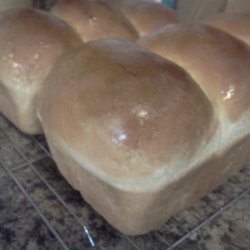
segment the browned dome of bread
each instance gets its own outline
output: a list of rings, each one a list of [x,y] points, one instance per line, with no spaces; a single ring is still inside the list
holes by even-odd
[[[103,0],[59,0],[57,4],[52,7],[51,12],[58,17],[64,20],[76,30],[79,34],[84,42],[100,39],[107,38],[113,38],[126,40],[131,41],[135,41],[138,37],[137,32],[133,26],[123,14],[119,10],[115,10],[108,4]]]
[[[81,192],[85,199],[112,224],[120,230],[129,234],[144,233],[158,225],[166,218],[166,213],[161,214],[153,221],[146,214],[150,211],[154,197],[150,193],[161,194],[161,187],[165,185],[166,180],[171,181],[179,175],[193,159],[194,155],[199,159],[199,152],[206,146],[216,129],[216,124],[211,105],[205,95],[194,81],[179,67],[158,56],[129,43],[113,40],[100,40],[93,42],[87,43],[85,48],[77,49],[70,52],[60,59],[51,72],[39,97],[38,112],[50,147],[59,168],[70,183]],[[135,207],[133,203],[134,195],[140,197],[135,202],[144,199],[141,205]],[[163,202],[160,207],[167,205]],[[126,198],[131,193],[129,200]],[[127,200],[127,206],[123,205]]]
[[[17,9],[0,13],[0,111],[20,129],[24,132],[32,134],[42,132],[35,113],[35,98],[42,84],[44,79],[58,58],[67,50],[82,45],[82,41],[74,31],[64,22],[48,13],[33,9]]]
[[[175,23],[177,22],[177,16],[174,10],[171,9],[160,3],[155,3],[151,1],[133,0],[106,0],[113,6],[121,11],[130,21],[134,26],[139,33],[140,36],[146,35],[148,33],[160,27],[164,26],[168,24]]]
[[[207,99],[198,86],[189,78],[187,74],[178,67],[157,56],[130,44],[113,40],[89,43],[86,48],[71,52],[62,58],[52,71],[43,88],[40,100],[40,113],[45,125],[53,136],[65,142],[71,150],[79,153],[85,160],[90,168],[105,174],[107,179],[118,178],[121,185],[125,181],[150,176],[174,156],[173,163],[181,156],[183,160],[193,154],[203,135],[207,136],[212,117],[211,107]]]
[[[214,105],[218,114],[224,122],[229,119],[233,121],[241,116],[243,111],[250,109],[250,100],[248,97],[250,94],[250,64],[249,47],[230,35],[224,32],[208,26],[189,24],[191,25],[177,24],[167,26],[151,33],[138,41],[138,44],[176,63],[185,69],[201,87]]]
[[[212,16],[208,18],[204,21],[204,23],[211,26],[222,30],[234,36],[243,41],[249,45],[250,45],[250,11],[246,11],[248,12],[236,13],[223,13]]]

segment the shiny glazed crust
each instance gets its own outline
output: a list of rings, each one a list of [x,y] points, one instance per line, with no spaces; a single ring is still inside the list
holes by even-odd
[[[82,46],[82,42],[76,33],[64,22],[48,13],[42,11],[31,9],[18,9],[0,12],[0,111],[20,129],[24,132],[31,134],[41,133],[42,131],[35,112],[35,97],[41,87],[43,81],[58,58],[67,50],[75,47]]]
[[[138,37],[137,32],[133,26],[122,13],[118,10],[113,10],[113,8],[103,0],[61,0],[51,9],[51,13],[65,21],[75,29],[81,37],[84,42],[100,39],[108,38],[117,39],[121,39],[129,41],[135,41]]]
[[[89,43],[83,48],[72,51],[60,59],[47,79],[40,96],[39,113],[45,129],[64,152],[67,152],[91,172],[110,184],[123,189],[137,190],[142,189],[150,189],[152,185],[161,185],[165,176],[175,168],[181,169],[185,164],[193,159],[193,155],[205,146],[202,141],[208,141],[216,126],[216,122],[213,118],[212,106],[197,84],[179,67],[163,59],[132,44],[120,41],[110,40],[104,40]],[[173,178],[169,173],[167,178]]]

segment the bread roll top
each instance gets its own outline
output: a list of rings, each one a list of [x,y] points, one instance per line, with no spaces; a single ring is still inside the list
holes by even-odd
[[[150,1],[134,0],[106,0],[117,9],[121,10],[121,11],[130,21],[134,26],[139,33],[140,36],[143,36],[152,31],[165,25],[177,22],[177,16],[175,11],[162,4]]]
[[[158,56],[144,50],[130,43],[113,40],[102,40],[86,43],[86,47],[72,51],[60,59],[47,79],[39,99],[39,115],[47,135],[53,139],[54,146],[73,158],[82,166],[98,177],[112,185],[121,188],[136,189],[140,187],[147,188],[152,184],[157,186],[157,181],[164,177],[164,171],[173,168],[185,168],[191,159],[210,139],[215,130],[212,107],[205,95],[194,81],[179,67]]]
[[[82,42],[79,36],[63,21],[46,12],[33,9],[16,9],[0,13],[0,111],[20,129],[24,132],[32,134],[41,133],[41,129],[38,123],[35,112],[35,97],[41,87],[44,79],[56,61],[66,50],[80,46],[82,46]]]
[[[60,55],[64,53],[68,49],[83,45],[79,37],[66,23],[46,12],[33,9],[16,9],[0,13],[0,70],[1,84],[5,85],[6,88],[18,88],[32,87],[40,82],[48,72]]]
[[[204,91],[214,105],[216,111],[221,118],[221,122],[230,121],[235,121],[241,117],[246,112],[250,112],[250,100],[248,97],[250,93],[250,60],[249,47],[237,39],[226,33],[217,29],[203,25],[187,24],[178,24],[164,27],[139,40],[138,44],[174,62],[185,69],[200,86]]]
[[[248,12],[236,13],[223,13],[211,16],[204,21],[204,23],[211,26],[222,30],[234,36],[243,41],[249,45],[250,45],[250,11],[246,11]]]
[[[57,4],[51,9],[51,12],[58,17],[64,20],[74,28],[80,35],[83,41],[86,42],[92,40],[102,39],[107,38],[113,38],[126,40],[131,41],[135,41],[138,37],[137,32],[133,26],[123,14],[119,10],[115,10],[108,4],[103,0],[59,0]]]

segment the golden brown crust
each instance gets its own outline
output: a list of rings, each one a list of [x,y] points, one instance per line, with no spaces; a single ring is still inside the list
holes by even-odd
[[[243,41],[249,45],[250,45],[250,11],[246,11],[248,12],[238,13],[223,13],[212,16],[208,18],[203,22],[208,25],[222,30],[234,36]]]
[[[171,9],[162,4],[148,1],[132,0],[106,0],[113,6],[121,11],[130,21],[134,26],[140,35],[143,36],[152,31],[166,25],[177,22],[177,16],[174,10]]]
[[[203,138],[206,143],[217,128],[210,129],[214,121],[212,108],[206,97],[195,82],[179,67],[163,59],[132,44],[113,40],[104,40],[88,43],[85,48],[72,51],[63,57],[56,65],[47,80],[39,99],[39,113],[45,130],[64,151],[72,155],[85,167],[94,174],[107,181],[112,179],[111,185],[115,182],[131,188],[150,178],[153,180],[162,177],[162,171],[170,167],[183,167],[203,145]]]
[[[222,31],[203,25],[187,25],[178,24],[165,27],[146,36],[138,41],[139,45],[152,51],[176,63],[185,69],[201,87],[214,105],[217,112],[224,122],[228,119],[233,121],[238,119],[245,112],[249,112],[250,106],[250,100],[248,97],[250,94],[250,64],[249,47],[235,38]]]
[[[18,127],[23,131],[27,133],[37,133],[42,131],[37,121],[34,106],[34,101],[36,94],[39,90],[44,79],[56,61],[66,50],[82,45],[81,39],[78,36],[66,23],[48,13],[42,11],[31,9],[17,9],[0,13],[0,84],[6,94],[0,96],[0,111]]]
[[[131,41],[135,41],[138,37],[137,32],[133,26],[121,12],[117,10],[115,10],[103,0],[60,0],[51,10],[51,12],[58,17],[64,20],[76,30],[79,34],[84,42],[92,40],[102,39],[106,38],[121,39]]]

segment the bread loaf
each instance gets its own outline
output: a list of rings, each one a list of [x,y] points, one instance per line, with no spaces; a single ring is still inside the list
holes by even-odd
[[[204,23],[211,26],[222,30],[234,36],[250,45],[250,11],[246,12],[240,13],[223,13],[212,16],[208,18],[204,21]]]
[[[145,233],[163,223],[170,216],[169,211],[175,207],[168,207],[169,200],[165,200],[168,190],[168,186],[183,175],[188,169],[196,167],[199,162],[203,160],[204,151],[210,152],[209,143],[211,138],[217,133],[217,120],[212,111],[212,105],[196,83],[182,69],[160,57],[129,43],[112,40],[102,40],[89,43],[83,48],[70,52],[59,60],[48,77],[40,95],[38,112],[50,147],[59,168],[65,177],[75,188],[79,190],[87,201],[114,226],[123,232],[129,234],[138,234]]]
[[[110,4],[123,13],[130,21],[134,26],[138,32],[140,36],[145,35],[150,32],[165,25],[177,22],[177,16],[174,10],[171,9],[162,4],[150,1],[144,0],[107,0]]]
[[[82,41],[78,36],[67,24],[48,13],[42,11],[31,9],[16,9],[0,13],[0,111],[20,129],[26,133],[33,134],[42,132],[42,131],[35,112],[35,98],[40,89],[44,79],[56,61],[66,50],[82,45]]]
[[[115,10],[108,4],[103,0],[59,0],[57,4],[52,7],[51,12],[56,16],[64,20],[76,30],[79,34],[84,42],[100,39],[107,38],[113,38],[126,40],[131,41],[135,41],[138,37],[137,32],[133,26],[123,14],[119,10]]]
[[[105,219],[120,231],[129,235],[143,234],[158,227],[173,215],[220,184],[241,167],[250,163],[250,49],[248,43],[239,40],[248,36],[248,32],[234,33],[199,24],[173,24],[162,27],[140,39],[138,45],[115,39],[93,41],[83,44],[80,38],[67,24],[44,12],[26,9],[0,13],[0,110],[15,124],[26,133],[36,133],[41,131],[40,122],[46,136],[52,153],[62,174]],[[97,1],[92,3],[83,1],[90,6],[101,2]]]

